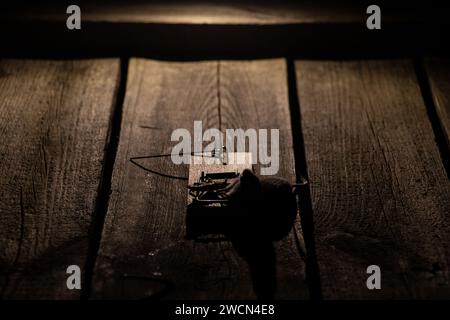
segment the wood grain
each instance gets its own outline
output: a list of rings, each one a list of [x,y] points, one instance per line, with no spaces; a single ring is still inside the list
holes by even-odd
[[[146,171],[129,162],[130,157],[170,153],[175,143],[170,141],[172,130],[184,127],[192,133],[194,120],[203,120],[203,128],[249,127],[280,128],[283,143],[281,173],[288,178],[294,178],[287,93],[286,74],[284,60],[271,60],[248,62],[231,61],[185,62],[161,62],[133,58],[130,63],[120,142],[113,175],[111,196],[95,272],[93,297],[133,298],[158,297],[177,299],[235,299],[256,297],[247,264],[228,241],[221,241],[202,243],[185,240],[185,226],[187,181],[167,178]],[[292,236],[276,245],[278,297],[291,298],[305,297],[307,293],[303,281],[303,265]],[[175,165],[167,158],[141,160],[142,166],[161,173],[188,177],[188,168]]]
[[[297,61],[296,66],[301,114],[306,155],[311,183],[314,212],[316,248],[324,299],[361,298],[448,298],[450,294],[449,263],[450,259],[449,239],[450,185],[445,174],[411,61],[350,61],[346,62],[318,61]],[[368,290],[366,286],[366,268],[373,264],[381,266],[381,290]]]
[[[201,1],[147,1],[109,2],[87,1],[79,4],[82,12],[82,29],[73,31],[65,29],[67,4],[59,2],[50,5],[36,4],[19,5],[5,8],[0,14],[0,34],[8,44],[1,53],[13,56],[95,55],[102,56],[142,56],[175,60],[207,58],[212,59],[262,57],[276,57],[291,54],[305,56],[354,55],[362,53],[366,55],[402,53],[410,54],[411,50],[436,49],[445,49],[442,44],[448,37],[446,16],[441,19],[436,13],[445,12],[434,6],[417,8],[412,3],[406,7],[383,4],[383,28],[376,32],[366,29],[367,5],[357,3],[298,1]],[[433,9],[432,15],[427,11]]]
[[[2,298],[65,299],[79,298],[80,290],[69,291],[66,286],[66,268],[74,263],[83,269],[87,253],[88,233],[94,211],[111,113],[119,78],[119,61],[115,59],[105,60],[64,61],[24,60],[0,60],[0,133],[2,140],[0,147],[0,258],[0,285]]]
[[[295,175],[292,134],[288,97],[286,61],[282,59],[222,62],[217,65],[220,75],[221,119],[221,130],[228,128],[257,129],[279,129],[279,170],[276,175],[284,178],[293,183],[296,179]],[[281,299],[295,299],[308,297],[306,285],[304,281],[305,275],[304,265],[297,249],[297,239],[302,238],[300,227],[300,221],[297,221],[292,232],[283,240],[275,243],[275,250],[277,258],[276,268],[277,272],[278,293],[277,297]],[[261,166],[259,157],[258,162],[254,167],[256,174],[260,174]],[[268,138],[268,150],[271,150],[272,141]]]
[[[236,1],[219,2],[173,1],[169,2],[159,1],[145,1],[131,2],[126,4],[113,2],[106,5],[101,3],[89,1],[80,5],[83,15],[83,22],[135,23],[144,24],[208,24],[225,25],[266,24],[311,23],[340,23],[361,21],[361,10],[366,9],[362,6],[337,5],[331,2],[318,4],[311,2],[304,3],[280,1],[276,2]],[[42,20],[65,21],[65,14],[66,4],[38,5],[28,4],[28,6],[21,6],[22,18],[28,20]],[[392,20],[401,18],[390,16],[387,11],[386,20]],[[401,17],[406,18],[410,13],[404,10]],[[13,15],[5,14],[5,19],[12,19]]]
[[[446,140],[448,150],[450,150],[450,60],[443,58],[426,58],[425,64],[432,93],[435,107],[438,118]]]

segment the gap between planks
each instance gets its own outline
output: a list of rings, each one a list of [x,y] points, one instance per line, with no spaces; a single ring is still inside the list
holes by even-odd
[[[432,126],[435,137],[435,141],[439,150],[440,156],[448,177],[450,180],[450,141],[449,104],[444,100],[448,98],[448,85],[449,81],[448,72],[445,76],[444,73],[450,69],[448,60],[442,59],[432,59],[416,58],[414,61],[416,72],[422,95],[427,111],[428,116]],[[447,88],[443,87],[447,83]]]
[[[119,142],[122,117],[124,99],[126,92],[126,87],[128,71],[129,57],[120,57],[120,76],[119,83],[116,90],[115,97],[114,107],[112,111],[108,132],[108,136],[105,148],[105,159],[102,170],[95,212],[90,231],[90,236],[88,248],[88,253],[84,269],[84,284],[82,288],[81,297],[84,300],[89,298],[91,294],[93,274],[96,260],[100,244],[103,227],[108,208],[108,206],[111,190],[111,182],[113,170]]]
[[[316,252],[320,270],[322,292],[325,299],[435,298],[448,296],[448,275],[449,255],[448,238],[450,223],[446,214],[450,208],[450,192],[448,182],[439,152],[417,80],[413,63],[408,60],[382,61],[366,60],[362,61],[296,61],[296,67],[306,154],[311,181],[314,212]],[[382,290],[368,290],[365,283],[367,278],[366,269],[371,264],[380,265],[382,272]]]
[[[66,270],[69,265],[83,265],[86,261],[89,231],[94,214],[109,123],[114,101],[114,90],[118,83],[119,71],[119,59],[78,60],[74,61],[36,60],[0,60],[0,130],[5,141],[0,147],[0,166],[5,173],[0,182],[1,199],[0,204],[0,245],[2,249],[0,258],[2,299],[77,299],[81,296],[78,290],[68,290],[66,286],[67,275]]]

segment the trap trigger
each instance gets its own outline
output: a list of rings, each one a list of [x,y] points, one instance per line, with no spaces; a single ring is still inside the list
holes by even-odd
[[[243,171],[247,169],[252,171],[252,158],[251,153],[227,152],[225,148],[219,148],[212,151],[210,158],[195,157],[189,168],[188,197],[188,205],[192,204],[196,206],[203,206],[209,208],[226,205],[228,201],[227,196],[227,191],[235,185],[239,179]]]

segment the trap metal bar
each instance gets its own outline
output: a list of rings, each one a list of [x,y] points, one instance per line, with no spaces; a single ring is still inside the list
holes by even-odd
[[[252,154],[248,152],[227,152],[224,147],[223,150],[212,151],[211,157],[205,157],[201,155],[194,155],[191,159],[191,164],[189,168],[188,190],[188,204],[195,203],[199,205],[221,205],[226,204],[227,199],[222,196],[219,190],[226,190],[228,184],[231,179],[238,178],[245,169],[253,170],[252,161]]]

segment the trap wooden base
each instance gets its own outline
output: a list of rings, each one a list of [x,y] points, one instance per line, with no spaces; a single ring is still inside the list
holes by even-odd
[[[253,170],[252,163],[252,154],[245,152],[228,152],[225,158],[225,162],[222,161],[222,159],[202,156],[193,156],[191,159],[191,164],[189,168],[189,186],[200,180],[202,173],[206,174],[217,173],[224,173],[228,172],[233,173],[242,173],[246,169]],[[188,196],[188,204],[192,203],[192,197]]]

